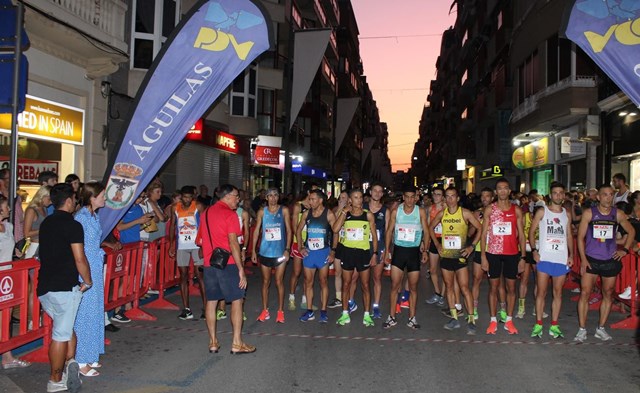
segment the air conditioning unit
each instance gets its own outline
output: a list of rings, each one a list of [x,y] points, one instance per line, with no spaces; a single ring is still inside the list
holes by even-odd
[[[580,120],[578,124],[578,139],[582,141],[600,141],[600,117],[597,115],[588,115]]]

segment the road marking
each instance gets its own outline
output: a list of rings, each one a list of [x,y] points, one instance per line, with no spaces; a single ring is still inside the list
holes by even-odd
[[[570,341],[507,341],[472,339],[452,339],[430,338],[422,338],[376,337],[348,336],[301,334],[295,334],[260,332],[243,332],[243,335],[258,337],[273,337],[296,338],[320,340],[343,340],[389,342],[415,342],[439,344],[488,344],[517,345],[528,344],[526,345],[583,346],[633,347],[640,347],[640,343],[634,342],[585,342],[581,343]],[[207,333],[207,328],[184,328],[153,325],[154,326],[138,325],[131,326],[124,325],[120,328],[148,330],[159,330],[185,332],[192,332]],[[232,334],[232,331],[219,331],[218,334]]]

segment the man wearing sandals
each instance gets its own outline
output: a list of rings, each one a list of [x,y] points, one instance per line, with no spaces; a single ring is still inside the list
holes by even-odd
[[[202,245],[204,260],[204,281],[206,300],[206,320],[210,339],[208,352],[217,353],[220,347],[216,334],[216,312],[218,301],[224,300],[231,303],[231,321],[233,333],[233,340],[231,350],[232,354],[254,353],[256,348],[243,342],[241,334],[243,320],[242,305],[247,285],[238,237],[242,234],[236,210],[239,202],[239,190],[233,185],[226,184],[219,187],[219,201],[204,212],[204,218],[201,223],[198,236],[202,239]],[[210,266],[210,260],[216,246],[231,252],[226,268],[222,269]]]

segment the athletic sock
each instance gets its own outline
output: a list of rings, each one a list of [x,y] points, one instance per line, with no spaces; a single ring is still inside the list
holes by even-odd
[[[478,303],[478,300],[474,300],[473,302],[474,310],[477,309],[478,305],[479,301]]]
[[[336,292],[336,298],[341,301],[342,301],[342,293],[337,291]]]
[[[541,325],[543,325],[543,321],[541,320],[536,320],[536,324]],[[551,325],[555,325],[554,324],[553,320],[551,324]],[[558,323],[556,322],[555,322],[556,325]]]
[[[343,310],[342,314],[344,315],[348,315],[349,313],[349,311],[347,310]]]
[[[379,304],[377,303],[373,303],[373,308],[379,308]]]
[[[455,304],[455,308],[457,312],[462,311],[462,305],[460,304]]]
[[[524,308],[525,306],[525,298],[519,298],[518,301],[519,307]]]
[[[290,300],[295,300],[295,294],[291,293],[293,294],[289,294],[289,300],[292,301]]]
[[[458,313],[456,309],[457,308],[452,308],[450,309],[451,317],[456,320],[458,319]]]
[[[506,309],[506,303],[502,302],[500,302],[500,309],[501,311]]]
[[[303,304],[307,302],[306,296],[304,295],[303,295],[301,300],[301,304],[302,302]]]
[[[551,321],[551,325],[553,326],[558,325],[558,321]],[[542,321],[539,321],[540,324],[542,324]]]
[[[506,321],[507,322],[512,321],[512,316],[507,316]]]
[[[364,312],[364,316],[365,318],[369,316],[370,316],[369,312],[367,311]]]
[[[490,317],[490,322],[497,322],[497,317],[493,316],[495,317]]]

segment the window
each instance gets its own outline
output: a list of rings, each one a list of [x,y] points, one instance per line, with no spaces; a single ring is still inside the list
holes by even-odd
[[[539,84],[537,83],[539,78],[539,62],[538,53],[536,49],[525,61],[525,62],[518,67],[518,104],[522,103],[527,98],[531,96],[537,92]]]
[[[560,38],[556,34],[548,39],[546,43],[547,49],[547,86],[551,86],[571,76],[572,48],[571,40]]]
[[[264,89],[259,88],[258,91],[258,104],[257,115],[259,131],[259,135],[273,135],[273,119],[274,113],[273,109],[274,103],[274,90]]]
[[[234,80],[230,94],[231,115],[236,116],[256,118],[257,104],[257,66],[252,65]]]
[[[497,30],[498,30],[502,27],[503,23],[503,12],[502,10],[498,13],[497,18]]]
[[[132,50],[131,59],[131,68],[140,69],[149,69],[155,57],[179,20],[180,0],[133,0],[132,8],[134,10],[132,23],[133,29],[131,46]]]
[[[495,152],[495,130],[493,126],[492,126],[487,129],[487,143],[486,150],[488,154],[491,154]]]

